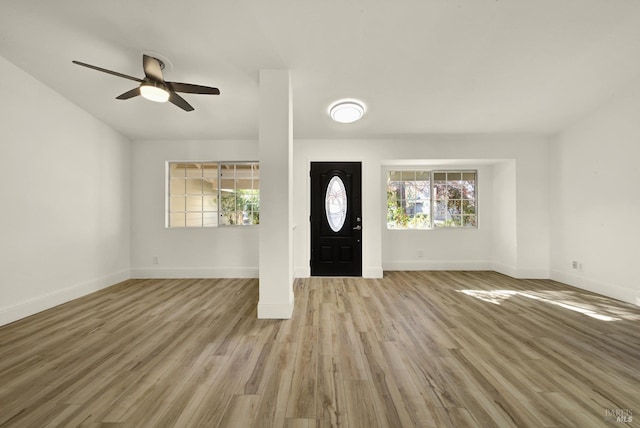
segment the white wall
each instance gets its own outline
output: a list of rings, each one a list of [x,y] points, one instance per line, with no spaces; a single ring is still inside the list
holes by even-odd
[[[491,249],[492,269],[511,276],[517,276],[517,214],[516,164],[515,160],[506,160],[493,165],[493,201],[489,202],[493,204],[492,218],[493,230]]]
[[[258,141],[228,141],[135,141],[132,145],[132,171],[131,256],[132,276],[137,278],[176,277],[258,277],[259,226],[165,229],[165,207],[166,183],[165,166],[167,161],[258,161]],[[158,263],[154,265],[154,257],[157,257]]]
[[[381,215],[383,219],[382,230],[382,264],[384,270],[488,270],[492,268],[491,260],[493,228],[493,193],[492,184],[493,178],[492,165],[493,161],[480,160],[463,162],[452,162],[448,160],[438,160],[420,163],[420,159],[408,166],[404,161],[400,166],[391,161],[383,168],[381,177],[382,203]],[[476,189],[479,204],[477,229],[392,230],[386,228],[386,178],[388,170],[407,167],[430,169],[474,169],[478,171]]]
[[[433,269],[461,268],[502,269],[517,277],[549,277],[549,226],[547,193],[549,152],[549,142],[546,138],[531,136],[427,136],[423,137],[367,140],[294,140],[294,194],[295,198],[294,219],[296,223],[294,239],[296,276],[309,276],[309,165],[311,161],[361,161],[363,166],[363,276],[376,277],[382,274],[383,269],[406,267]],[[481,226],[477,231],[461,230],[414,231],[386,231],[382,165],[424,163],[435,159],[477,167],[480,172],[479,211]],[[495,206],[506,206],[509,211],[504,213],[506,231],[502,231],[491,218]],[[512,162],[514,170],[493,176],[492,167],[505,162]],[[439,247],[438,251],[428,252],[422,240],[425,235]],[[496,189],[510,194],[501,196],[502,202],[493,202]],[[423,258],[417,258],[417,250],[425,248]],[[512,183],[496,184],[503,177],[509,179]],[[503,245],[496,253],[493,246],[497,242]]]
[[[2,200],[0,214],[0,325],[32,314],[129,278],[130,141],[4,59],[0,57],[0,91],[2,98],[0,105],[0,193]]]
[[[558,136],[551,153],[551,237],[551,256],[552,278],[569,284],[640,305],[640,283],[636,269],[639,261],[640,225],[640,193],[637,188],[640,181],[640,171],[638,160],[640,156],[640,80],[636,80],[606,104]],[[572,261],[577,261],[582,267],[578,269],[572,269]]]

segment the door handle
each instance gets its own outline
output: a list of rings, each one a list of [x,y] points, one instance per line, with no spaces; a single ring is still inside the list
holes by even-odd
[[[353,230],[360,230],[363,228],[359,225],[358,225],[354,227],[353,226]]]

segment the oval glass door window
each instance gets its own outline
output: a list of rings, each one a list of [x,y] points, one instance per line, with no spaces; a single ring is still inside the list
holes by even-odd
[[[325,199],[325,209],[328,223],[331,229],[335,232],[339,232],[342,228],[345,222],[347,213],[347,203],[346,190],[343,182],[338,176],[334,176],[329,182],[326,192]]]

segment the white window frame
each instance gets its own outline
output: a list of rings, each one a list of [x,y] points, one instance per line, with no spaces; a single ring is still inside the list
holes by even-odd
[[[385,221],[387,230],[462,230],[477,229],[479,224],[478,195],[478,171],[474,169],[442,169],[438,168],[430,169],[415,167],[413,168],[390,168],[386,169],[385,198]],[[393,202],[389,197],[389,186],[391,182],[413,182],[417,183],[427,181],[415,179],[416,174],[421,174],[423,179],[428,173],[428,192],[423,192],[422,197],[415,197],[410,199],[416,202],[414,206],[416,210],[420,201],[424,201],[422,207],[423,220],[414,220],[420,214],[410,213],[396,214],[396,217],[406,215],[411,223],[398,227],[392,227],[389,220]],[[473,174],[474,179],[473,198],[464,198],[462,193],[459,198],[448,200],[448,196],[442,199],[437,198],[435,178],[438,174],[446,174],[444,183],[449,183],[448,174],[460,174],[460,178],[464,178],[464,174]],[[460,216],[461,224],[451,223],[449,219],[444,221],[450,222],[444,224],[437,218],[436,211],[438,201],[445,201],[448,207],[450,202],[460,202],[460,211],[453,215]],[[405,180],[403,175],[401,180],[390,180],[392,174],[410,174],[414,173],[414,180]],[[465,213],[464,208],[470,209],[468,200],[472,202],[475,214]],[[428,211],[424,212],[424,203],[428,200]],[[416,184],[416,189],[423,189]],[[452,216],[451,212],[445,215]]]
[[[259,225],[259,161],[166,161],[166,172],[165,227],[173,229],[223,227],[250,227]],[[201,172],[199,176],[188,172],[185,168],[185,176],[178,176],[172,175],[173,165],[196,165]],[[246,166],[249,165],[250,177],[239,177],[237,166]],[[243,206],[239,207],[237,198],[239,190],[248,191],[242,202]],[[242,187],[237,187],[240,180],[251,182],[250,188]],[[209,181],[210,191],[205,190]],[[184,185],[180,185],[180,180],[185,180]],[[212,171],[208,174],[204,174],[206,170]],[[200,181],[200,190],[198,190],[198,181]],[[232,209],[227,209],[230,202]],[[206,203],[206,197],[211,198]],[[184,193],[180,192],[182,186]]]

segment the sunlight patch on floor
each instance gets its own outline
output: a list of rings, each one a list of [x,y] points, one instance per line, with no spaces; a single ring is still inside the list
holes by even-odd
[[[574,303],[566,303],[566,296],[562,296],[564,301],[550,299],[539,295],[531,294],[534,292],[525,292],[514,290],[475,290],[467,289],[458,291],[470,296],[490,303],[499,305],[504,301],[514,296],[519,296],[548,303],[557,306],[574,311],[598,320],[607,321],[618,321],[622,319],[620,318],[599,313],[592,305],[584,304],[592,308],[586,307],[581,307]]]

